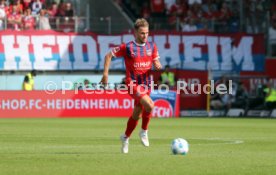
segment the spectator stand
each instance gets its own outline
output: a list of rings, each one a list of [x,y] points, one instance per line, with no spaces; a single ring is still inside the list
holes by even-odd
[[[78,10],[80,5],[73,6],[77,4],[76,2],[66,1],[40,0],[14,0],[12,1],[0,0],[0,30],[15,30],[19,31],[26,30],[48,30],[50,29],[63,32],[81,32],[86,31],[89,27],[89,20],[87,20],[89,12],[89,4],[84,11],[78,11],[76,14],[75,10],[78,6]]]

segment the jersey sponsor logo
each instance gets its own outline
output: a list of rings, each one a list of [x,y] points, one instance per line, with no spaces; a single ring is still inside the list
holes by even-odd
[[[159,99],[155,101],[154,102],[154,108],[152,114],[153,116],[158,117],[169,117],[173,116],[173,109],[171,105],[167,100]]]
[[[151,62],[149,61],[145,62],[138,62],[134,63],[134,68],[146,68],[150,67]]]

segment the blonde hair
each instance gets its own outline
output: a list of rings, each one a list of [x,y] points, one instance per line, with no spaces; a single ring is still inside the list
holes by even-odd
[[[137,30],[141,27],[149,27],[149,24],[146,19],[142,18],[140,18],[136,20],[134,24],[134,29]]]

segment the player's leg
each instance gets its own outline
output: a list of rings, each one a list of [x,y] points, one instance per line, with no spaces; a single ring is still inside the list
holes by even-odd
[[[138,123],[139,118],[141,117],[142,111],[142,107],[140,105],[136,105],[134,108],[131,118],[130,116],[127,124],[127,127],[125,133],[126,137],[130,137],[133,131],[136,127]]]
[[[153,109],[154,105],[154,104],[151,98],[147,95],[145,95],[141,100],[140,102],[143,106],[144,109],[142,113],[142,128],[143,130],[147,130],[148,129],[148,125],[151,117],[151,113]]]
[[[145,95],[141,98],[140,103],[141,103],[143,107],[142,118],[142,128],[139,134],[141,141],[143,145],[148,147],[149,146],[148,133],[148,125],[150,121],[151,117],[151,111],[153,110],[154,104],[152,100],[149,96],[150,95]]]
[[[129,138],[136,127],[138,123],[138,121],[142,113],[142,107],[140,105],[135,105],[131,118],[130,116],[129,119],[127,123],[127,127],[125,133],[126,134],[121,135],[122,146],[121,151],[122,149],[122,153],[128,153]],[[137,102],[135,103],[137,104]]]

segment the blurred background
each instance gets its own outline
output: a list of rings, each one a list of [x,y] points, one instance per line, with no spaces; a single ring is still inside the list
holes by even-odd
[[[30,71],[36,70],[35,82],[33,90],[43,90],[47,81],[55,82],[57,89],[62,90],[62,81],[70,81],[73,85],[70,89],[83,89],[87,83],[92,90],[100,80],[104,56],[112,47],[133,39],[132,32],[133,21],[142,17],[148,20],[150,24],[150,35],[149,40],[157,43],[161,57],[161,63],[169,69],[157,72],[152,70],[152,77],[157,84],[169,84],[172,91],[177,89],[177,81],[183,81],[188,83],[190,91],[192,85],[207,84],[214,80],[214,86],[221,84],[229,85],[229,79],[234,93],[230,95],[220,95],[215,92],[211,95],[197,95],[180,93],[180,116],[200,116],[204,115],[209,116],[249,116],[268,117],[276,115],[273,111],[276,107],[276,67],[276,0],[138,0],[0,0],[0,34],[1,38],[0,49],[0,89],[3,94],[6,90],[20,91],[24,89],[24,79]],[[124,80],[124,64],[123,59],[112,60],[110,82],[114,88]],[[171,72],[174,77],[171,84],[162,78],[163,72]]]

